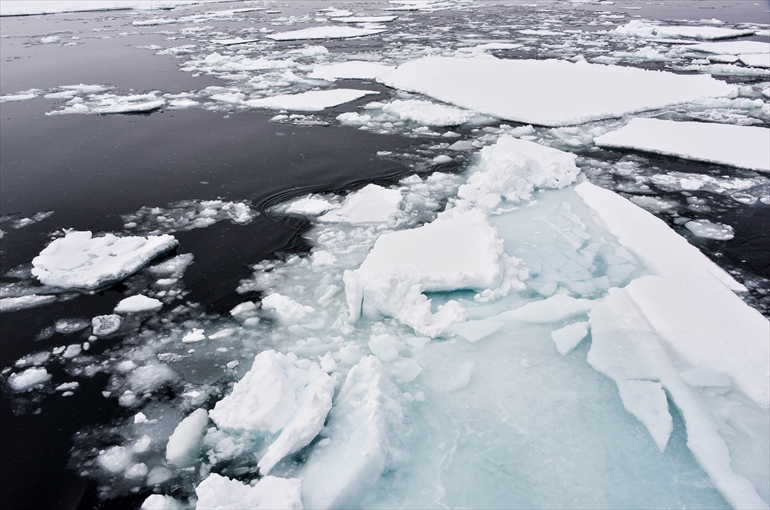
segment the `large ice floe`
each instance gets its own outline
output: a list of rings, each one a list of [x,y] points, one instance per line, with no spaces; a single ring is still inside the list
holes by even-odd
[[[403,64],[393,71],[380,77],[378,81],[392,87],[425,94],[436,99],[500,118],[519,122],[550,126],[577,124],[704,98],[735,95],[736,88],[707,76],[689,76],[634,68],[552,60],[505,60],[494,58],[462,58],[428,57]],[[634,94],[626,93],[633,88]]]
[[[119,237],[109,234],[99,237],[93,237],[90,231],[73,231],[51,242],[32,262],[32,273],[42,284],[67,288],[93,289],[124,278],[137,270],[158,255],[175,247],[178,243],[172,235],[141,237]]]
[[[633,149],[706,162],[722,164],[770,173],[770,128],[699,122],[679,122],[645,118],[634,118],[625,127],[598,137],[594,140],[597,145],[604,147]]]

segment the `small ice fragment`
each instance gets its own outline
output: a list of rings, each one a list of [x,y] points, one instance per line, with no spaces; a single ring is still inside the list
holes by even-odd
[[[41,44],[53,44],[60,43],[61,39],[57,36],[48,36],[40,39]]]
[[[170,496],[158,494],[152,494],[145,499],[141,506],[141,510],[178,510],[182,507],[174,498]]]
[[[117,331],[120,327],[123,320],[121,316],[116,314],[107,314],[93,317],[91,323],[93,335],[100,336],[107,336]]]
[[[147,451],[152,441],[151,437],[148,435],[143,435],[136,441],[132,447],[132,451],[135,453],[143,453]]]
[[[163,303],[159,300],[142,295],[135,295],[121,300],[117,305],[113,311],[117,313],[132,313],[150,311],[156,311],[162,309]]]
[[[685,227],[698,237],[706,238],[724,241],[730,240],[734,238],[734,234],[733,229],[730,225],[726,225],[718,223],[714,223],[707,220],[695,220],[685,223]]]
[[[77,389],[79,387],[79,383],[77,382],[69,382],[67,383],[63,383],[55,387],[56,392],[57,391],[69,391]]]
[[[54,328],[57,333],[64,334],[70,334],[84,329],[88,326],[88,322],[83,320],[77,319],[60,319],[56,321]]]
[[[551,337],[555,344],[559,353],[563,356],[570,352],[587,336],[589,324],[588,322],[577,322],[564,327],[551,333]]]
[[[32,367],[20,373],[13,373],[8,379],[8,383],[13,390],[21,392],[40,384],[44,383],[51,379],[51,376],[44,367]]]
[[[151,469],[147,477],[147,484],[150,486],[156,485],[162,483],[166,481],[174,476],[174,472],[170,469],[164,466],[157,466]]]
[[[371,335],[368,345],[373,354],[374,354],[384,362],[393,361],[399,357],[398,351],[406,347],[405,343],[401,341],[398,337],[393,335],[384,334],[382,335]]]
[[[254,315],[257,308],[255,303],[250,301],[246,301],[237,305],[229,312],[231,316],[239,320],[243,320]]]
[[[396,378],[398,382],[411,382],[422,372],[422,368],[413,358],[406,358],[394,362],[389,374]]]
[[[187,343],[193,343],[201,341],[207,339],[203,329],[198,329],[196,328],[189,332],[182,338],[182,342]]]
[[[134,417],[133,423],[137,424],[146,423],[149,421],[148,420],[145,414],[141,412],[138,412]]]
[[[126,470],[124,474],[125,478],[131,479],[136,478],[140,478],[144,477],[147,473],[147,468],[146,464],[142,463],[138,463],[133,465]]]
[[[665,450],[669,438],[673,429],[673,422],[668,409],[668,403],[665,391],[659,382],[639,380],[618,380],[617,383],[623,404],[626,409],[637,417],[648,430],[652,436],[661,453]]]
[[[290,324],[294,324],[302,321],[307,316],[316,312],[314,308],[300,304],[290,298],[277,293],[273,293],[262,299],[262,309],[274,311],[282,323]]]
[[[209,419],[206,409],[197,409],[185,418],[179,423],[170,437],[166,449],[166,460],[171,464],[181,467],[186,467],[192,464],[199,453],[200,443],[203,433],[208,424]]]
[[[363,223],[389,223],[398,212],[402,199],[401,191],[388,189],[370,183],[362,189],[348,195],[340,208],[326,213],[319,217],[321,222],[358,224]]]
[[[124,471],[129,465],[131,461],[131,453],[125,448],[121,446],[112,446],[101,452],[97,458],[98,462],[103,468],[112,473],[118,473]]]
[[[359,99],[370,94],[378,94],[380,92],[355,89],[330,89],[332,90],[309,91],[291,95],[280,95],[269,97],[244,101],[244,104],[257,108],[262,108],[283,110],[308,111],[319,111]]]
[[[505,323],[491,320],[470,320],[465,322],[453,325],[450,330],[470,342],[476,342],[494,333],[503,327]]]
[[[223,329],[218,331],[210,335],[209,334],[209,339],[215,340],[225,338],[232,336],[235,332],[236,330],[232,328],[225,328]]]
[[[319,356],[321,369],[328,373],[334,372],[337,368],[337,364],[330,352],[327,352],[324,356],[320,357]]]
[[[82,346],[79,344],[73,344],[68,346],[62,354],[63,359],[70,359],[75,357],[79,355],[82,350]]]
[[[565,294],[558,294],[541,301],[536,301],[525,305],[515,310],[501,314],[501,318],[503,317],[517,321],[533,323],[540,323],[557,322],[588,313],[592,307],[592,301],[585,299],[579,299],[573,298]]]
[[[229,369],[233,369],[239,365],[241,363],[237,360],[234,360],[227,363],[226,366]]]
[[[196,487],[195,491],[198,498],[197,507],[201,509],[222,510],[230,508],[245,509],[286,509],[299,510],[303,509],[301,494],[301,480],[294,478],[288,479],[269,476],[262,477],[254,486],[216,474],[212,473]]]
[[[50,295],[39,295],[33,294],[29,295],[16,297],[6,297],[0,298],[0,313],[7,312],[12,312],[41,306],[55,302],[57,300],[56,296]]]
[[[432,163],[436,165],[449,163],[453,161],[453,160],[450,156],[444,155],[440,155],[433,158]]]

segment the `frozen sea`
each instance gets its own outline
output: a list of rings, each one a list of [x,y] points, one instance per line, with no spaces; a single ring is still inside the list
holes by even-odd
[[[0,500],[5,508],[766,508],[770,502],[770,162],[770,2],[735,0],[635,1],[475,0],[151,2],[4,2],[0,6]]]

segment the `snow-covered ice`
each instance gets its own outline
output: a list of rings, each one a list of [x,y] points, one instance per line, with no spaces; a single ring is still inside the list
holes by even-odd
[[[362,98],[367,95],[379,93],[375,91],[371,91],[354,89],[333,89],[329,90],[310,91],[291,95],[281,95],[245,101],[244,104],[252,107],[282,110],[319,111]]]
[[[197,409],[181,421],[169,438],[166,448],[166,460],[171,464],[181,467],[187,467],[193,464],[199,452],[202,436],[209,422],[208,414],[205,409]]]
[[[766,172],[770,172],[770,128],[699,122],[682,122],[643,118],[634,118],[624,127],[596,138],[595,143],[602,147],[634,149],[700,161],[715,163]]]
[[[282,32],[267,35],[266,37],[278,41],[304,40],[317,39],[342,39],[372,35],[386,31],[383,29],[358,28],[343,26],[331,26],[321,26]]]
[[[119,313],[132,313],[154,311],[161,309],[163,305],[162,301],[142,295],[134,295],[120,301],[114,308],[114,312]]]
[[[707,220],[693,220],[685,223],[685,227],[695,235],[700,237],[726,241],[730,240],[734,238],[734,230],[731,226],[712,222]]]
[[[57,300],[56,296],[50,295],[38,295],[33,294],[29,295],[14,297],[6,297],[0,298],[0,313],[5,312],[12,312],[32,308],[34,308],[55,302]]]
[[[757,31],[754,29],[743,29],[741,30],[710,26],[668,26],[656,25],[639,20],[632,20],[627,24],[614,29],[614,33],[619,35],[652,38],[683,38],[709,40],[726,39],[744,36],[752,35]]]
[[[755,41],[731,41],[727,42],[712,42],[700,43],[692,45],[688,45],[685,49],[714,54],[744,55],[742,54],[765,54],[770,53],[770,43]]]
[[[399,210],[399,206],[402,201],[402,194],[396,190],[387,189],[377,185],[369,184],[357,192],[348,196],[341,206],[337,207],[319,217],[319,221],[333,223],[341,222],[354,224],[371,223],[390,223]]]
[[[93,289],[124,278],[133,273],[158,255],[173,248],[178,244],[175,238],[170,235],[140,237],[136,236],[120,237],[110,234],[99,237],[93,237],[92,233],[87,231],[70,231],[63,237],[54,240],[32,260],[32,274],[43,284],[59,287],[70,288]]]
[[[270,510],[279,509],[302,510],[303,506],[301,496],[301,480],[293,478],[289,479],[267,476],[262,478],[252,486],[236,480],[212,473],[195,488],[198,499],[196,508],[203,510],[247,509],[259,509]]]
[[[385,73],[392,70],[394,67],[374,62],[362,61],[348,61],[332,64],[317,65],[313,68],[312,72],[308,74],[308,78],[332,81],[336,79],[352,79],[373,80]]]
[[[18,392],[25,391],[33,387],[46,382],[52,378],[45,368],[39,367],[34,367],[24,370],[23,372],[11,374],[11,375],[8,379],[8,383],[12,389]]]
[[[689,76],[634,68],[552,60],[503,60],[495,58],[463,58],[427,57],[400,65],[397,69],[378,79],[387,86],[427,95],[436,99],[500,118],[519,122],[550,126],[577,124],[709,97],[729,96],[736,91],[733,86],[706,76]]]

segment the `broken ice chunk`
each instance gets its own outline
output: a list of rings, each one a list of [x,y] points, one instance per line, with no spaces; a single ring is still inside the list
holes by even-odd
[[[698,237],[706,238],[725,241],[730,240],[734,238],[733,228],[731,226],[718,223],[714,223],[707,220],[695,220],[685,223],[685,227]]]
[[[625,127],[598,137],[594,141],[599,147],[626,148],[680,157],[686,159],[727,165],[759,171],[770,172],[770,129],[753,126],[745,126],[699,122],[682,122],[645,118],[634,118]]]
[[[317,39],[340,39],[365,36],[377,34],[386,30],[384,29],[373,29],[357,28],[341,26],[320,26],[271,34],[265,37],[278,41],[300,40]]]
[[[379,359],[373,356],[367,356],[351,369],[341,389],[327,426],[330,443],[312,452],[301,472],[302,484],[302,500],[307,508],[323,509],[357,507],[358,503],[385,471],[393,467],[404,456],[399,447],[404,415],[400,404],[402,393],[384,373]]]
[[[162,309],[163,303],[159,300],[142,295],[135,295],[124,299],[119,302],[114,309],[114,312],[119,313],[134,313],[150,311],[156,311]]]
[[[370,183],[362,189],[348,195],[341,207],[326,213],[319,217],[319,221],[333,223],[349,223],[353,224],[370,223],[390,223],[398,212],[402,199],[401,191],[381,187]]]
[[[367,61],[347,61],[345,62],[315,66],[307,78],[314,79],[322,79],[332,81],[339,78],[346,79],[355,79],[372,80],[393,69],[394,67]]]
[[[254,486],[213,473],[212,473],[195,488],[198,499],[197,508],[209,510],[242,509],[263,509],[268,510],[283,509],[302,510],[301,487],[301,481],[295,478],[287,479],[270,476],[262,477]]]
[[[272,293],[262,299],[262,309],[274,311],[282,323],[289,324],[295,324],[304,320],[307,316],[316,312],[314,308],[300,304],[288,297],[277,293]]]
[[[59,287],[93,289],[124,278],[136,271],[156,256],[175,247],[178,243],[174,237],[169,235],[142,237],[125,237],[119,238],[111,234],[100,237],[92,237],[92,233],[87,231],[73,231],[50,243],[32,262],[32,273],[41,283]]]
[[[131,461],[131,453],[125,448],[121,446],[112,446],[101,452],[97,458],[97,460],[102,467],[111,473],[119,473],[125,470],[129,465]]]
[[[536,143],[505,135],[500,137],[496,143],[481,150],[479,162],[472,167],[470,176],[467,182],[458,189],[458,196],[488,208],[496,207],[504,199],[513,202],[530,198],[533,191],[537,188],[562,188],[573,183],[580,171],[575,164],[576,155],[540,145]]]
[[[156,494],[152,494],[145,499],[141,506],[141,510],[179,510],[181,507],[179,503],[171,496]]]
[[[185,418],[179,423],[170,437],[166,449],[166,460],[171,464],[181,467],[187,467],[193,464],[199,453],[200,444],[202,436],[208,424],[208,412],[204,409],[197,409]]]
[[[551,333],[551,337],[555,344],[560,354],[564,356],[573,350],[588,334],[588,322],[577,322],[564,327]]]
[[[39,367],[32,367],[20,373],[13,373],[8,379],[8,383],[11,388],[16,391],[19,392],[25,391],[35,386],[46,382],[52,378],[45,368]]]
[[[258,354],[251,369],[234,387],[232,393],[217,403],[209,415],[220,429],[235,433],[252,433],[266,436],[280,433],[259,462],[260,473],[267,474],[277,462],[287,455],[297,451],[311,442],[321,429],[332,404],[332,395],[334,391],[334,380],[315,363],[308,360],[301,360],[291,353],[286,355],[270,350]]]
[[[110,314],[106,315],[94,316],[91,321],[92,330],[92,334],[96,336],[106,336],[115,332],[120,328],[123,319],[120,315],[114,314]]]
[[[660,382],[637,380],[618,380],[617,384],[624,407],[641,421],[648,430],[662,454],[665,449],[673,428],[673,422],[669,412],[667,398]]]
[[[6,297],[0,298],[0,313],[5,312],[12,312],[41,306],[55,302],[57,300],[56,296],[48,295],[40,295],[33,294],[17,297]]]
[[[505,312],[497,317],[518,321],[534,323],[540,323],[557,322],[588,313],[592,308],[593,304],[591,300],[573,298],[565,294],[558,294],[541,301],[532,302],[510,312]]]
[[[453,325],[450,330],[471,342],[475,342],[484,338],[494,333],[503,327],[505,323],[492,320],[470,320],[465,322]]]
[[[379,92],[354,89],[333,89],[331,90],[311,91],[290,95],[280,95],[258,99],[244,101],[244,104],[257,108],[263,108],[283,110],[319,111],[342,104],[359,99],[370,94],[379,94]]]

